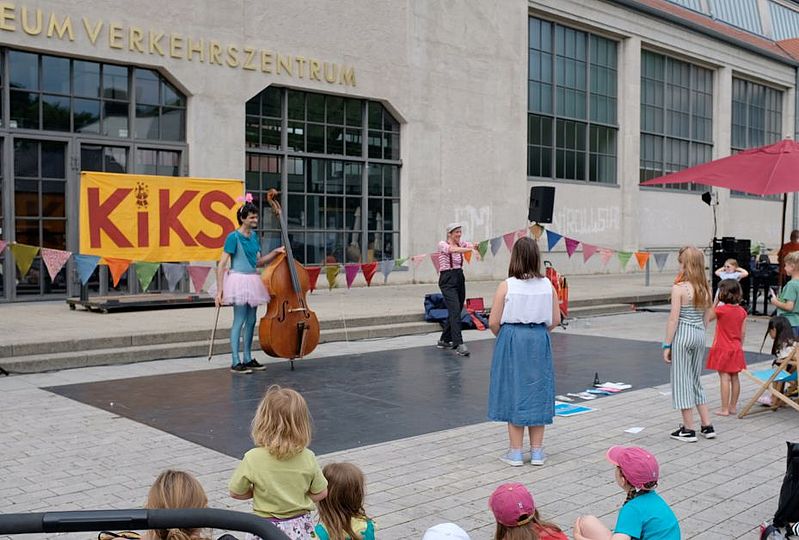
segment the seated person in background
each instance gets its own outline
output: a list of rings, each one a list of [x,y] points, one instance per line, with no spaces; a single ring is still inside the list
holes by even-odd
[[[461,528],[457,525],[453,523],[441,523],[426,530],[422,540],[470,540],[470,536]]]
[[[574,524],[574,540],[623,540],[640,539],[681,540],[681,535],[678,520],[669,506],[655,491],[659,476],[659,466],[654,456],[644,449],[639,447],[612,446],[607,453],[607,460],[615,466],[616,483],[628,494],[619,512],[614,532],[610,530],[596,516],[580,516]]]
[[[790,241],[781,246],[778,252],[778,259],[779,271],[783,277],[788,276],[784,270],[784,259],[789,253],[799,251],[799,230],[794,229],[790,234]]]
[[[206,508],[208,502],[206,494],[202,486],[194,476],[186,472],[173,470],[166,470],[158,476],[149,491],[145,509],[173,509]],[[144,533],[143,538],[150,540],[206,540],[210,538],[209,532],[202,529],[169,529],[167,530],[151,530]]]

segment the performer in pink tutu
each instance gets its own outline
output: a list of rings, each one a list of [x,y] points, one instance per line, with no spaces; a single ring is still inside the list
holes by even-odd
[[[255,370],[266,369],[252,357],[252,347],[257,307],[269,302],[269,295],[256,268],[266,265],[279,253],[284,252],[284,247],[279,247],[264,256],[260,256],[260,243],[255,229],[258,223],[258,209],[252,202],[252,196],[248,193],[243,201],[243,205],[237,212],[238,228],[227,236],[217,270],[217,289],[215,301],[217,306],[226,305],[233,305],[234,317],[231,333],[232,362],[231,371],[238,374],[248,374]],[[242,328],[244,332],[243,339],[243,360],[239,355],[239,344]],[[226,272],[229,263],[231,268]]]

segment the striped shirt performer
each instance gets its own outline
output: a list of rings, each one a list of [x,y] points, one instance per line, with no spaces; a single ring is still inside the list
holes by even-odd
[[[463,342],[461,327],[461,312],[466,299],[465,286],[465,278],[463,272],[464,253],[474,250],[474,245],[470,243],[461,241],[462,227],[461,223],[450,223],[446,228],[447,240],[439,242],[438,248],[439,276],[439,285],[448,313],[448,317],[445,321],[443,331],[436,347],[442,349],[454,349],[459,356],[469,356],[469,350]]]

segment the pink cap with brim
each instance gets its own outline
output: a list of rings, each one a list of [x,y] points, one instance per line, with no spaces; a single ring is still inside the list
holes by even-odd
[[[508,527],[513,527],[525,524],[531,520],[535,512],[535,505],[533,497],[530,493],[522,484],[516,483],[509,483],[498,486],[489,498],[489,505],[497,522]]]
[[[640,447],[613,446],[607,452],[606,457],[609,462],[619,467],[624,477],[630,485],[639,489],[644,488],[647,484],[658,481],[659,475],[659,466],[657,461],[651,453]]]

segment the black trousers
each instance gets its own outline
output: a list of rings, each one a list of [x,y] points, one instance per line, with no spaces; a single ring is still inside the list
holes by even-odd
[[[448,312],[448,318],[445,322],[441,337],[441,341],[452,342],[454,347],[463,343],[461,328],[461,314],[465,300],[465,278],[462,269],[442,270],[439,279],[439,286],[445,302]]]

